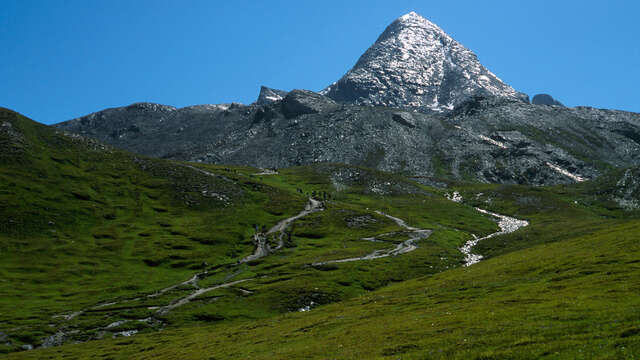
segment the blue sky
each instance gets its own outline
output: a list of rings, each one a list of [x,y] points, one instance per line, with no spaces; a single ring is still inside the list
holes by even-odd
[[[143,101],[156,102],[180,107],[195,104],[255,101],[261,84],[286,90],[301,88],[318,91],[341,77],[394,19],[410,11],[415,11],[429,19],[477,54],[483,64],[513,87],[530,95],[546,91],[567,105],[584,105],[640,112],[640,26],[636,18],[640,11],[640,1],[402,1],[328,1],[255,1],[71,0],[59,1],[3,0],[0,15],[0,105],[18,111],[40,122],[55,123],[103,109]]]

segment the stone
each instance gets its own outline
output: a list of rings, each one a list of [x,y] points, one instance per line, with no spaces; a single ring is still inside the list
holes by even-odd
[[[551,95],[547,94],[538,94],[533,97],[533,98],[531,102],[532,104],[537,105],[547,105],[564,106],[563,104],[553,98]]]
[[[285,117],[289,119],[297,117],[306,114],[314,114],[336,110],[340,107],[338,104],[332,100],[324,96],[314,92],[306,90],[293,90],[283,99],[282,106],[282,110]]]

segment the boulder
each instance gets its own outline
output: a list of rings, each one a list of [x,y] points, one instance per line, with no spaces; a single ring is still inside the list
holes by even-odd
[[[256,102],[257,105],[264,105],[279,101],[283,99],[288,93],[287,91],[280,90],[269,88],[265,86],[261,86],[260,93],[258,98]]]
[[[538,94],[533,97],[533,98],[531,102],[532,104],[537,105],[548,105],[565,106],[550,95],[548,94]]]
[[[285,117],[291,119],[306,114],[312,114],[333,111],[340,107],[336,102],[324,96],[314,92],[306,90],[293,90],[283,99],[282,110]]]

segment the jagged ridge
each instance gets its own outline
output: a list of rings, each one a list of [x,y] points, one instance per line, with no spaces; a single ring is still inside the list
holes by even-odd
[[[567,183],[593,178],[608,166],[622,167],[640,165],[640,115],[618,111],[540,106],[503,98],[474,97],[447,114],[427,114],[388,108],[338,104],[324,96],[308,91],[294,90],[282,100],[265,105],[198,106],[151,114],[145,110],[126,108],[120,111],[110,110],[56,125],[61,129],[97,138],[112,145],[156,157],[224,164],[252,165],[262,167],[283,167],[321,162],[336,162],[364,166],[426,178],[479,180],[485,182],[543,184]]]

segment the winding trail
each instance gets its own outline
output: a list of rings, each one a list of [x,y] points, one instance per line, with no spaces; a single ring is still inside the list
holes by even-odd
[[[511,233],[516,231],[521,228],[529,225],[529,222],[504,215],[491,212],[476,207],[476,210],[484,214],[486,214],[498,219],[498,225],[501,230],[481,238],[479,238],[475,235],[473,235],[474,239],[468,241],[459,249],[465,256],[465,262],[464,266],[467,267],[479,262],[484,258],[481,254],[472,254],[472,248],[481,241],[497,236]]]
[[[161,307],[156,311],[156,314],[161,315],[165,315],[170,311],[176,308],[184,305],[188,303],[197,297],[207,292],[221,288],[225,288],[249,281],[254,280],[254,277],[249,279],[245,279],[229,282],[224,283],[210,287],[206,288],[200,288],[193,292],[187,296],[176,300],[172,302],[168,305]]]
[[[203,272],[195,274],[195,275],[191,278],[183,282],[168,287],[146,296],[151,298],[160,296],[161,295],[172,290],[181,286],[187,285],[191,285],[196,288],[198,288],[197,281],[201,278],[205,276],[206,276],[207,272],[205,271]]]
[[[277,171],[272,169],[260,168],[261,171],[257,173],[252,174],[255,175],[260,175],[258,176],[267,175],[275,175],[279,173]]]
[[[235,181],[227,177],[217,174],[212,173],[194,166],[185,164],[178,164],[180,165],[187,168],[191,169],[195,171],[211,177],[213,177],[221,179],[227,182],[235,183]]]
[[[305,209],[295,216],[282,220],[266,232],[258,233],[254,235],[254,240],[255,248],[254,253],[240,260],[239,264],[245,263],[251,261],[256,260],[269,255],[276,251],[280,250],[284,245],[285,230],[295,221],[312,213],[324,210],[322,203],[310,197],[309,201],[305,207]],[[278,242],[275,248],[271,248],[268,240],[270,236],[277,233],[278,233]]]
[[[352,262],[356,261],[371,260],[392,256],[395,256],[403,254],[416,250],[417,248],[416,242],[428,238],[431,234],[433,230],[421,229],[407,225],[405,221],[399,218],[387,214],[380,211],[375,212],[386,217],[394,221],[399,226],[405,229],[409,239],[398,244],[395,248],[375,250],[375,251],[365,256],[312,263],[311,266],[321,266],[326,264]],[[372,238],[363,238],[362,240],[372,241],[377,242],[382,241],[374,237]],[[378,235],[380,237],[395,233],[384,234]]]
[[[202,295],[213,290],[230,287],[243,283],[255,280],[256,277],[237,280],[232,279],[242,272],[240,269],[227,277],[219,283],[208,287],[200,287],[197,282],[211,275],[205,270],[195,274],[189,279],[159,290],[151,294],[143,295],[133,298],[99,304],[72,313],[56,315],[53,317],[69,321],[85,313],[102,312],[108,313],[113,311],[146,307],[141,300],[158,297],[184,286],[190,286],[194,288],[185,296],[171,300],[168,304],[159,306],[147,306],[147,310],[154,310],[153,314],[147,318],[117,320],[106,326],[88,330],[101,334],[112,334],[113,337],[135,335],[139,330],[128,330],[117,332],[112,330],[125,323],[134,321],[152,324],[162,327],[166,325],[163,319],[164,315],[177,308],[185,305]],[[410,226],[403,220],[380,211],[375,212],[390,219],[403,229],[402,231],[380,234],[373,237],[363,238],[362,240],[377,242],[389,242],[382,237],[400,234],[406,234],[408,239],[390,248],[376,250],[369,254],[363,256],[312,263],[311,266],[320,266],[328,264],[370,260],[405,254],[417,250],[417,242],[429,238],[433,230],[417,228]],[[233,267],[271,255],[284,247],[286,231],[295,221],[316,212],[323,211],[324,207],[322,202],[309,198],[305,208],[296,215],[282,220],[265,232],[258,232],[253,237],[255,248],[253,253],[227,266]],[[479,262],[484,256],[472,253],[472,248],[480,241],[497,236],[510,233],[530,224],[526,221],[476,208],[481,213],[492,216],[497,220],[500,231],[491,234],[481,238],[473,235],[473,239],[467,242],[459,249],[465,256],[465,267]],[[70,337],[77,334],[80,330],[68,330],[64,322],[58,328],[56,333],[43,341],[42,347],[56,346],[67,342]],[[232,180],[189,165],[183,165],[196,171],[228,181]],[[113,305],[134,303],[138,301],[138,305],[134,305],[112,309]],[[458,202],[463,201],[458,193],[449,199]],[[302,309],[306,311],[311,309],[312,304]],[[275,247],[271,246],[270,239],[275,241]]]
[[[238,261],[237,265],[267,256],[282,248],[284,245],[285,230],[295,221],[312,213],[324,210],[323,203],[312,198],[309,198],[304,210],[296,215],[280,221],[268,231],[255,234],[254,239],[256,246],[254,253]],[[205,271],[197,273],[187,280],[162,289],[145,296],[148,298],[155,298],[182,286],[191,285],[195,290],[185,297],[178,299],[165,306],[158,307],[157,314],[163,315],[171,310],[188,303],[195,298],[204,293],[220,288],[232,286],[247,281],[254,280],[254,278],[231,281],[229,281],[239,273],[233,274],[227,277],[222,283],[206,288],[200,288],[198,281],[207,277],[209,272]],[[53,317],[60,317],[66,320],[70,320],[88,311],[96,310],[118,304],[139,301],[146,297],[142,296],[136,298],[100,304],[89,308],[64,315],[56,315]],[[272,249],[266,240],[268,236],[278,233],[278,245]]]
[[[162,326],[166,325],[160,317],[179,307],[187,304],[201,295],[214,290],[233,286],[256,279],[252,278],[230,281],[234,277],[239,275],[241,271],[231,274],[220,283],[203,289],[198,285],[198,281],[210,275],[204,270],[181,282],[162,289],[145,296],[103,303],[78,311],[67,314],[54,315],[53,318],[61,318],[65,321],[69,321],[85,313],[100,311],[110,312],[109,306],[140,301],[146,298],[155,298],[183,286],[190,285],[195,289],[186,296],[172,300],[169,304],[162,306],[146,307],[150,310],[156,310],[154,314],[149,317],[137,319],[126,319],[113,322],[106,326],[89,330],[98,333],[103,333],[128,322],[134,321],[158,324]],[[243,263],[261,258],[272,254],[284,246],[285,230],[295,221],[312,213],[324,210],[323,203],[310,197],[303,211],[296,215],[282,220],[266,232],[257,233],[254,237],[256,248],[252,254],[240,260],[231,266],[237,266]],[[64,331],[64,323],[55,334],[44,339],[41,347],[49,347],[61,345],[65,342],[68,336],[76,334],[78,330]],[[131,336],[136,334],[139,330],[127,330],[113,333],[112,337],[123,336]],[[272,249],[267,240],[276,233],[278,243],[276,247]],[[183,165],[207,175],[220,177],[208,172],[188,165]],[[133,308],[144,307],[144,305],[134,305],[126,308]]]
[[[255,248],[254,253],[238,261],[238,265],[265,257],[281,249],[284,245],[285,230],[295,221],[312,213],[324,210],[323,203],[312,198],[309,198],[304,210],[294,216],[284,219],[279,222],[265,233],[261,232],[254,235]],[[222,283],[206,288],[200,288],[197,283],[198,280],[207,277],[206,269],[204,272],[198,273],[188,280],[168,287],[148,296],[149,297],[155,297],[174,289],[184,285],[191,285],[196,289],[187,296],[175,300],[165,306],[159,307],[155,314],[160,315],[164,315],[176,308],[187,304],[199,296],[207,292],[218,289],[232,286],[256,279],[252,278],[233,281],[229,280],[240,273],[237,272],[227,277]],[[268,242],[269,236],[278,233],[278,245],[272,249]]]

